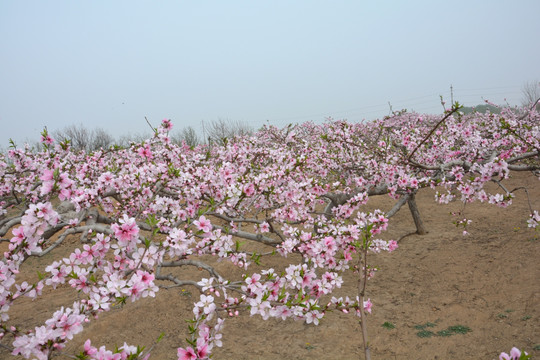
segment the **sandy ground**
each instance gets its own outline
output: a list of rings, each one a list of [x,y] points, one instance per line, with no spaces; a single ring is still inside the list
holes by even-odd
[[[446,205],[435,204],[432,190],[424,190],[416,198],[429,234],[423,236],[413,235],[404,238],[395,252],[373,256],[371,261],[381,269],[369,283],[367,292],[374,305],[372,314],[367,320],[373,359],[495,359],[502,350],[508,352],[514,346],[525,350],[535,358],[540,354],[539,346],[540,274],[540,233],[527,228],[526,219],[529,212],[525,192],[519,190],[513,205],[506,209],[484,204],[468,204],[465,215],[472,220],[467,237],[455,227],[450,213],[461,209],[462,205],[457,202]],[[226,321],[222,348],[215,349],[213,359],[363,359],[360,327],[356,317],[339,313],[329,313],[317,327],[297,321],[263,320],[248,315]],[[85,331],[74,338],[66,350],[66,354],[78,354],[84,341],[89,337],[95,345],[120,346],[125,342],[151,347],[162,331],[164,339],[154,347],[152,359],[176,359],[176,348],[185,344],[187,326],[184,320],[191,318],[192,303],[198,298],[198,293],[192,288],[160,290],[156,298],[145,299],[105,313],[87,325]],[[77,295],[67,285],[55,292],[47,288],[37,301],[23,299],[15,305],[11,314],[14,323],[25,326],[42,324],[59,306],[70,306]],[[55,258],[69,254],[78,244],[74,239],[61,250],[41,258],[30,258],[24,266],[21,279],[35,280],[37,270],[42,271]],[[390,222],[389,230],[384,235],[384,239],[395,239],[415,229],[408,209],[404,207]],[[522,184],[528,186],[532,207],[540,210],[540,184],[534,176],[519,174],[508,186]],[[346,277],[346,286],[339,292],[354,295],[356,282],[352,274]],[[286,259],[270,258],[263,260],[263,266],[285,266]],[[393,203],[387,197],[374,200],[377,206],[388,211]],[[225,275],[240,272],[221,263],[218,269]],[[8,351],[0,348],[0,359],[9,358]],[[458,330],[471,329],[467,333],[452,332],[450,326]],[[192,276],[206,276],[195,271]]]

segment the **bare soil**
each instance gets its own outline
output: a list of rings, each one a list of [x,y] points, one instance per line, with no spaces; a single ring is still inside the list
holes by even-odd
[[[451,222],[455,219],[449,214],[463,209],[460,202],[443,205],[435,204],[433,190],[420,191],[417,197],[418,205],[429,234],[423,236],[413,235],[404,237],[395,253],[374,255],[371,261],[380,268],[368,285],[368,294],[374,305],[368,323],[372,359],[496,359],[501,351],[508,352],[514,346],[526,351],[535,358],[539,355],[540,277],[540,234],[527,227],[529,208],[525,191],[518,191],[513,205],[505,209],[485,204],[467,204],[464,216],[474,221],[468,228],[470,235],[466,236]],[[263,320],[259,317],[242,316],[226,321],[222,348],[214,349],[214,359],[363,359],[362,342],[358,318],[349,314],[329,313],[318,326],[307,325],[300,321]],[[176,347],[186,345],[187,325],[184,320],[192,317],[192,303],[198,299],[197,290],[187,287],[159,291],[156,298],[147,298],[103,314],[86,325],[85,331],[68,344],[66,354],[77,354],[88,337],[94,345],[105,345],[111,349],[126,343],[150,347],[163,331],[166,336],[154,347],[152,359],[176,359]],[[46,288],[43,296],[34,301],[23,299],[14,306],[11,315],[14,323],[26,327],[42,324],[59,306],[70,306],[77,295],[68,285],[55,291]],[[61,249],[42,258],[30,258],[24,266],[21,278],[36,281],[36,271],[41,271],[55,259],[68,255],[79,244],[75,238]],[[382,236],[386,239],[397,239],[415,229],[409,210],[405,206],[390,222],[389,230]],[[533,175],[519,174],[506,186],[510,189],[520,185],[528,186],[532,208],[540,209],[540,183]],[[340,294],[355,296],[356,279],[350,273]],[[263,266],[285,266],[287,259],[273,257],[263,260]],[[392,205],[391,199],[381,197],[371,201],[378,207],[388,211]],[[225,275],[242,272],[219,263],[219,271]],[[453,326],[471,330],[466,333],[448,331]],[[8,351],[0,347],[0,358],[9,358]],[[194,271],[191,276],[206,277],[205,273]]]

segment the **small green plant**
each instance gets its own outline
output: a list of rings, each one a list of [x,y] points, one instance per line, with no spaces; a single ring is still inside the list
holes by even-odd
[[[432,331],[424,330],[417,332],[417,336],[423,338],[427,338],[431,337],[435,335]]]
[[[308,342],[306,342],[305,347],[305,349],[310,350],[315,349],[315,346],[314,346]]]
[[[465,334],[472,331],[468,326],[459,325],[449,326],[447,329],[441,330],[436,333],[432,331],[427,330],[426,328],[432,328],[438,325],[434,323],[428,322],[427,323],[413,326],[417,330],[421,330],[417,334],[418,338],[419,337],[425,338],[435,336],[446,337],[451,336],[455,334]]]
[[[434,327],[438,326],[434,323],[428,322],[422,325],[415,325],[414,328],[418,330],[423,330],[428,327]]]
[[[522,317],[521,320],[525,321],[530,319],[533,317],[530,315],[526,315]]]
[[[508,315],[503,313],[499,313],[498,315],[497,313],[497,318],[501,319],[509,317],[508,316]]]
[[[465,334],[471,331],[471,330],[469,327],[460,325],[456,325],[454,326],[449,326],[447,330],[457,334]]]
[[[540,344],[538,344],[534,346],[533,349],[533,350],[537,351],[540,350]]]
[[[191,292],[185,289],[182,289],[180,293],[181,296],[191,297],[192,296]]]
[[[385,322],[382,324],[382,328],[383,327],[387,329],[394,329],[395,327],[395,325],[393,323],[389,322]]]
[[[452,336],[454,333],[451,331],[447,329],[446,330],[442,330],[437,332],[437,336],[445,337]]]

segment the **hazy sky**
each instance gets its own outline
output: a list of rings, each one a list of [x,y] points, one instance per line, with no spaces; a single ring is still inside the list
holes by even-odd
[[[405,108],[421,112],[440,113],[439,94],[450,100],[450,84],[454,90],[454,99],[468,105],[480,104],[483,98],[499,103],[520,104],[523,83],[540,79],[540,0],[394,1],[275,1],[165,1],[55,1],[0,0],[0,147],[6,148],[10,137],[20,143],[26,139],[38,139],[41,128],[58,129],[70,124],[83,124],[90,129],[100,127],[115,135],[144,132],[149,129],[143,117],[156,124],[164,118],[171,118],[177,129],[191,124],[199,130],[201,122],[222,119],[240,120],[256,128],[267,122],[280,126],[310,120],[320,122],[329,116],[357,121],[388,115],[390,102],[394,110]]]

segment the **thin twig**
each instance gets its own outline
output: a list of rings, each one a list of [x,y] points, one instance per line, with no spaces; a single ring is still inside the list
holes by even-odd
[[[424,138],[414,149],[410,154],[407,159],[407,161],[410,161],[415,152],[417,151],[419,147],[423,145],[424,142],[428,140],[438,127],[454,113],[460,108],[458,107],[453,107],[432,129]]]
[[[145,115],[145,119],[147,123],[154,132],[154,133],[158,131],[153,127]]]

